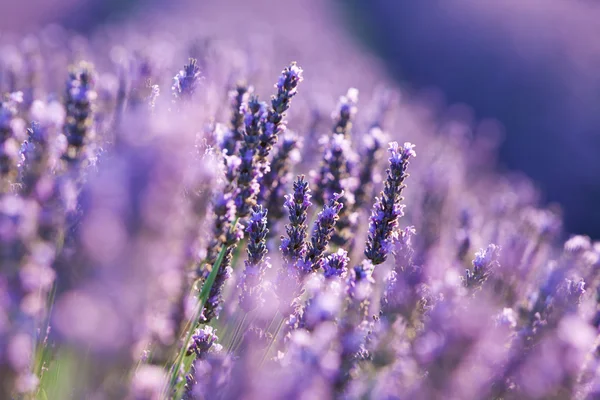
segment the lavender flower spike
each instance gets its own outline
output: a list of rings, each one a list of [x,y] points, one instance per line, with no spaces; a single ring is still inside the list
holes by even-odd
[[[352,125],[352,119],[357,112],[358,94],[359,94],[358,90],[354,88],[350,88],[345,96],[341,96],[338,105],[337,109],[333,116],[335,120],[335,124],[333,128],[333,133],[342,135],[345,137],[349,136]]]
[[[175,98],[180,99],[189,99],[194,95],[200,78],[200,69],[197,64],[197,60],[193,58],[190,58],[188,63],[184,67],[173,79],[172,91]]]
[[[494,244],[490,244],[485,250],[481,250],[477,252],[473,261],[473,271],[466,269],[466,275],[464,279],[465,286],[470,287],[477,287],[482,285],[488,277],[492,269],[498,266],[498,260],[500,249],[500,247]]]
[[[273,113],[282,114],[289,108],[289,102],[293,96],[295,96],[297,92],[297,87],[299,83],[303,81],[303,72],[302,68],[298,66],[296,62],[292,62],[289,67],[286,67],[282,72],[275,87],[277,88],[277,95],[272,100]]]
[[[66,115],[64,128],[64,132],[69,145],[66,156],[67,160],[73,160],[77,158],[82,148],[86,142],[94,137],[93,120],[94,105],[97,95],[95,88],[97,77],[94,67],[91,63],[81,61],[78,65],[71,67],[66,86],[66,97],[65,101]]]
[[[245,84],[240,82],[236,86],[236,88],[230,91],[228,95],[230,100],[231,114],[228,130],[225,133],[223,139],[220,144],[221,149],[224,151],[226,150],[228,155],[232,155],[236,154],[238,147],[238,143],[243,140],[244,126],[244,117],[243,108],[248,101],[249,96],[253,89]]]
[[[248,100],[249,95],[254,89],[245,84],[240,82],[236,86],[235,90],[230,91],[229,96],[231,104],[231,110],[230,127],[234,134],[234,138],[238,141],[242,140],[242,135],[244,127],[244,117],[241,111],[242,107]]]
[[[284,119],[285,113],[289,108],[291,99],[296,95],[298,85],[303,79],[302,74],[303,70],[293,61],[289,66],[284,69],[275,87],[277,88],[277,94],[271,98],[271,105],[260,139],[258,154],[261,164],[264,164],[272,148],[277,142],[279,135],[286,129]],[[265,169],[264,165],[260,167]]]
[[[344,205],[338,200],[343,196],[343,192],[339,194],[335,194],[330,201],[319,214],[315,223],[308,252],[305,258],[305,265],[315,271],[322,266],[322,258],[334,232],[336,223],[339,218],[339,214]]]
[[[243,104],[242,108],[244,120],[244,137],[245,147],[254,150],[257,148],[261,131],[268,115],[267,104],[258,100],[257,96],[252,96],[252,97],[247,104]]]
[[[244,123],[245,127],[244,142],[239,151],[241,160],[237,173],[237,189],[235,202],[237,209],[237,215],[240,217],[247,217],[256,203],[260,188],[258,180],[259,178],[259,172],[255,157],[262,125],[267,115],[266,104],[253,97],[244,108]]]
[[[286,229],[287,237],[282,237],[282,243],[280,248],[284,257],[288,263],[292,263],[304,257],[306,252],[306,242],[305,244],[307,225],[307,209],[311,206],[310,197],[311,199],[309,184],[305,179],[304,175],[299,175],[293,185],[293,194],[284,196],[286,197],[285,206],[289,212],[289,218],[290,224],[286,225]]]
[[[397,220],[403,213],[400,203],[403,198],[401,194],[405,186],[404,181],[408,175],[407,170],[410,158],[416,156],[413,144],[407,142],[401,147],[395,142],[390,142],[389,149],[391,155],[389,159],[390,166],[387,172],[387,177],[384,184],[384,188],[376,202],[370,220],[369,231],[364,255],[375,265],[383,263],[387,257],[393,232],[397,225]]]
[[[246,231],[248,234],[247,259],[245,262],[245,271],[239,286],[241,291],[239,297],[240,306],[244,311],[249,312],[260,304],[260,294],[258,287],[266,269],[270,266],[266,258],[267,253],[266,238],[268,232],[267,225],[267,210],[260,206],[256,206],[253,210]]]

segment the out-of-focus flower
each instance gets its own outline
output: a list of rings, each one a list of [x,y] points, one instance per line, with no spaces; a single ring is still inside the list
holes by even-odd
[[[490,244],[485,250],[483,249],[477,252],[473,261],[473,270],[466,270],[465,283],[466,287],[472,287],[481,286],[489,276],[493,269],[499,266],[498,260],[500,251],[499,245]]]
[[[201,73],[196,59],[190,58],[188,63],[184,67],[173,79],[173,84],[172,88],[173,96],[177,99],[190,99],[195,93],[199,84]]]
[[[95,137],[95,133],[93,121],[94,105],[97,95],[95,88],[98,77],[93,64],[86,62],[82,62],[71,67],[66,86],[65,104],[66,114],[64,130],[69,146],[65,155],[68,160],[75,160],[80,156],[83,146]]]

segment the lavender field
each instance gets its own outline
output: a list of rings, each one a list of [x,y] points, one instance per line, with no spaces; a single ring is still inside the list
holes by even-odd
[[[440,107],[429,92],[407,92],[388,77],[382,62],[354,43],[335,22],[333,14],[317,0],[302,0],[275,7],[267,0],[242,5],[232,0],[199,5],[183,0],[176,12],[145,11],[129,21],[111,22],[82,35],[53,23],[23,34],[0,33],[0,399],[160,400],[165,399],[600,399],[600,242],[564,231],[560,207],[543,205],[543,195],[524,174],[498,172],[497,156],[503,127],[493,120],[473,121],[466,106]]]

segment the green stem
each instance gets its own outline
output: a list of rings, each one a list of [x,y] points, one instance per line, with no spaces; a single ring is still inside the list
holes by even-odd
[[[188,331],[182,347],[179,352],[171,372],[171,376],[168,388],[169,392],[167,393],[172,393],[176,389],[177,379],[185,357],[186,352],[189,346],[191,338],[196,327],[199,323],[206,302],[209,296],[211,290],[228,248],[228,246],[223,245],[207,279],[204,283],[201,290],[199,298],[199,303],[191,321],[189,330]],[[231,226],[231,232],[235,229],[238,223],[239,217],[236,217]],[[177,392],[175,397],[179,397]]]
[[[213,267],[208,277],[201,290],[199,303],[193,317],[183,345],[179,352],[175,363],[171,373],[171,378],[169,386],[169,392],[171,392],[175,387],[179,373],[182,364],[192,336],[195,328],[198,324],[211,289],[213,285],[225,255],[227,247],[223,246]]]

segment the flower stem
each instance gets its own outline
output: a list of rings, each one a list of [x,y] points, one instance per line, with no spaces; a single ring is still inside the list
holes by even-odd
[[[182,364],[192,336],[195,328],[198,324],[210,292],[225,255],[228,246],[223,246],[221,249],[217,259],[208,277],[201,290],[199,302],[193,317],[188,331],[182,347],[179,352],[175,363],[171,372],[171,377],[169,385],[169,392],[171,392],[175,389]]]

